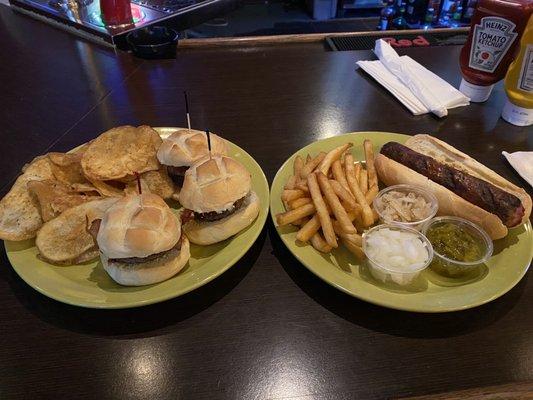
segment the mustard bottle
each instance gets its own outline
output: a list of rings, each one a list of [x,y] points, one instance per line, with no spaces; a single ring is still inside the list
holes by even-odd
[[[533,124],[533,14],[529,19],[521,40],[519,56],[512,62],[506,75],[504,83],[506,92],[508,97],[502,113],[502,118],[512,124],[519,126],[528,126]]]

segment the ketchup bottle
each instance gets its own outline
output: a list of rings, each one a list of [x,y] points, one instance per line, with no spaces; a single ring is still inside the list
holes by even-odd
[[[460,54],[460,64],[463,77],[460,87],[460,91],[470,98],[472,102],[483,102],[487,100],[495,83],[503,79],[509,66],[513,59],[523,31],[533,10],[533,0],[479,0],[478,4],[473,16],[469,36]]]

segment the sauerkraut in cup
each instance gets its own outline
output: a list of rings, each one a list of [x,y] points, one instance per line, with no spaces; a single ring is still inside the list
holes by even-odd
[[[435,216],[438,210],[438,202],[435,196],[428,191],[420,187],[412,185],[403,184],[391,186],[379,192],[373,202],[374,208],[378,214],[381,222],[387,224],[396,224],[414,229],[421,230],[423,224]]]

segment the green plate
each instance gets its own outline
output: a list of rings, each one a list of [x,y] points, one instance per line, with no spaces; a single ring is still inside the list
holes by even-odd
[[[169,280],[156,284],[138,287],[126,287],[116,284],[105,272],[100,262],[70,266],[54,266],[37,259],[37,250],[33,240],[21,242],[4,242],[7,256],[17,274],[32,287],[43,294],[56,300],[76,306],[95,308],[129,308],[156,303],[185,294],[211,281],[235,264],[248,250],[258,237],[264,226],[268,214],[269,192],[268,182],[261,168],[251,156],[235,144],[230,143],[230,156],[241,162],[252,174],[252,187],[261,201],[261,209],[258,217],[252,225],[234,237],[220,243],[209,246],[196,246],[191,244],[191,257],[185,269]],[[178,128],[156,128],[163,138]]]
[[[526,224],[512,230],[506,238],[494,242],[494,254],[485,267],[474,276],[460,280],[443,278],[430,270],[424,271],[416,285],[407,289],[380,284],[371,277],[364,263],[360,264],[354,256],[343,248],[339,248],[329,255],[321,254],[309,245],[304,246],[294,243],[297,229],[291,226],[277,228],[280,237],[292,254],[313,273],[326,282],[348,294],[371,303],[395,309],[417,312],[447,312],[472,308],[491,301],[503,295],[517,284],[527,271],[533,257],[533,235],[530,221]],[[302,149],[289,158],[279,170],[274,179],[271,190],[271,214],[274,220],[276,214],[284,211],[284,207],[280,199],[284,184],[292,172],[293,161],[296,155],[315,155],[321,151],[327,151],[347,142],[354,142],[354,159],[364,159],[362,148],[363,140],[367,138],[373,141],[376,153],[387,141],[405,142],[410,136],[400,134],[381,132],[357,132],[334,137],[315,142]]]

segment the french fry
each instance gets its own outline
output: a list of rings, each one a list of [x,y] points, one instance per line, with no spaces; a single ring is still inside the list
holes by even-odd
[[[340,146],[330,151],[324,158],[320,164],[317,168],[320,172],[327,176],[328,173],[331,166],[334,161],[340,159],[341,155],[354,144],[351,143],[347,143]]]
[[[362,236],[356,233],[348,233],[344,232],[342,228],[340,223],[336,220],[333,220],[332,223],[336,234],[343,239],[345,239],[349,240],[355,244],[359,246],[362,246]]]
[[[357,180],[359,180],[359,175],[362,168],[362,164],[361,162],[357,162],[354,166],[354,174]]]
[[[306,204],[310,204],[312,203],[312,199],[308,197],[300,197],[302,198],[295,199],[288,203],[290,209],[295,209],[300,207]]]
[[[318,232],[321,226],[320,221],[317,214],[313,214],[315,215],[301,227],[296,236],[296,240],[300,241],[300,242],[304,243],[310,240],[313,235]]]
[[[372,212],[364,196],[359,187],[354,171],[353,157],[350,153],[346,157],[346,177],[351,190],[354,195],[356,200],[362,208],[362,222],[365,227],[372,225],[374,220]]]
[[[306,193],[304,191],[295,189],[292,190],[286,189],[282,192],[281,198],[284,202],[285,201],[289,202],[298,198],[305,197],[306,197]]]
[[[346,248],[360,260],[364,260],[365,256],[364,252],[361,247],[357,246],[356,244],[347,239],[343,238],[342,237],[342,242]]]
[[[368,172],[368,184],[369,190],[374,187],[378,188],[378,180],[375,168],[374,161],[374,152],[372,143],[370,140],[366,139],[363,144],[365,156],[367,172]]]
[[[308,190],[307,182],[303,180],[301,180],[297,183],[296,188],[296,189],[301,190],[307,193],[309,193],[309,188]]]
[[[326,205],[324,201],[318,184],[316,175],[314,173],[307,176],[307,181],[309,190],[319,218],[326,242],[331,246],[335,248],[339,246],[338,245],[329,214]]]
[[[313,215],[316,210],[314,204],[307,204],[295,209],[293,209],[276,215],[276,219],[278,226],[282,226],[290,224],[297,220],[307,216]]]
[[[350,191],[349,186],[345,176],[345,174],[340,160],[335,160],[332,165],[332,168],[334,179],[347,190]]]
[[[317,250],[321,252],[326,253],[330,252],[333,248],[332,246],[327,243],[319,232],[316,232],[311,238],[310,240],[313,247]]]
[[[311,154],[307,154],[306,160],[306,164],[310,162],[312,158],[310,155]]]
[[[364,194],[366,194],[368,190],[368,178],[367,171],[363,168],[361,168],[358,177],[359,175],[358,180],[361,191]]]
[[[297,226],[302,226],[310,219],[307,217],[303,217],[291,223],[292,225]]]
[[[323,160],[325,158],[326,154],[325,152],[321,152],[304,166],[300,174],[302,179],[307,179],[308,175],[312,173]]]
[[[377,195],[379,191],[379,188],[376,186],[371,186],[368,191],[365,195],[365,198],[368,204],[371,204]]]
[[[301,156],[297,155],[299,156],[296,156],[293,166],[294,174],[294,176],[299,177],[301,173],[301,171],[304,165],[304,162]]]
[[[328,178],[321,172],[317,172],[316,174],[321,191],[324,195],[333,212],[333,213],[340,224],[344,232],[349,233],[355,233],[357,232],[351,221],[348,217],[346,211],[340,202],[332,187],[329,182]]]
[[[354,210],[361,211],[361,207],[356,201],[351,192],[344,188],[338,181],[334,180],[330,180],[331,185],[336,194],[342,202],[346,205],[349,210]]]
[[[295,188],[297,181],[297,177],[294,175],[287,180],[287,181],[284,187],[284,189],[291,190],[295,189]]]

